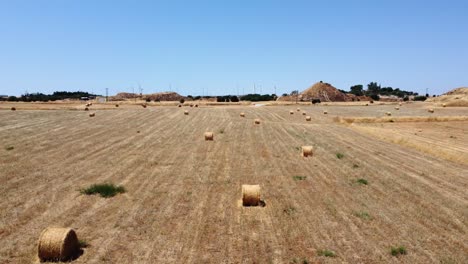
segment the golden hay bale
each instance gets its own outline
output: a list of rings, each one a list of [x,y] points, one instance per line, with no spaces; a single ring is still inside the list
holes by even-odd
[[[189,113],[186,109],[184,112],[184,115],[189,115]]]
[[[327,114],[329,113],[325,110],[324,109],[323,114]]]
[[[442,106],[445,107],[446,107],[446,103],[443,103]]]
[[[304,157],[313,156],[313,146],[302,146],[302,156]]]
[[[396,110],[397,110],[401,109],[398,107],[393,108]]]
[[[243,113],[240,113],[240,117],[245,117],[245,113],[241,112]]]
[[[294,111],[292,110],[290,110],[290,114],[293,115],[294,113]]]
[[[214,137],[214,136],[213,132],[205,132],[204,135],[206,141],[213,141]]]
[[[311,116],[306,116],[306,121],[311,121]]]
[[[95,113],[91,113],[90,112],[89,117],[95,117]]]
[[[260,204],[260,186],[258,185],[242,185],[242,202],[243,206],[259,206]]]
[[[391,116],[391,112],[386,112],[387,117],[388,116]]]
[[[306,115],[306,112],[302,112],[302,115]]]
[[[11,107],[11,111],[16,111],[16,108],[15,107]]]
[[[300,110],[300,108],[295,109],[299,112]]]
[[[429,111],[427,112],[434,113],[434,109],[432,108],[431,108],[427,110]]]
[[[57,228],[49,227],[44,230],[41,234],[39,238],[38,245],[38,255],[40,260],[43,261],[51,260],[54,261],[64,261],[69,260],[76,256],[79,252],[80,248],[78,239],[76,234],[74,230],[69,228]]]
[[[260,119],[255,119],[254,122],[256,124],[260,124]]]
[[[89,108],[87,107],[86,106],[84,110],[86,111],[89,111]]]

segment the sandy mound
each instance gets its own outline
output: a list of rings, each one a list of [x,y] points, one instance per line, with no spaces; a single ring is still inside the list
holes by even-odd
[[[152,101],[179,101],[179,100],[184,98],[184,97],[175,92],[160,92],[162,93],[158,93],[143,95],[143,99],[149,99]]]
[[[141,97],[142,99],[144,100],[149,99],[152,101],[178,101],[184,97],[174,92],[162,92],[160,93],[146,94]],[[115,96],[111,96],[111,100],[116,101],[126,100],[130,99],[139,98],[140,96],[138,94],[130,93],[119,93]]]
[[[314,84],[314,85],[300,93],[299,97],[303,100],[305,101],[309,101],[313,99],[319,99],[323,102],[332,101],[346,101],[346,97],[344,93],[340,92],[338,89],[331,85],[332,84],[321,82],[319,82]]]
[[[428,98],[427,102],[433,102],[439,104],[446,104],[446,106],[457,106],[468,107],[468,87],[460,87],[462,88],[457,88],[450,91],[440,96],[436,97]]]
[[[347,97],[347,96],[329,83],[325,83],[321,81],[321,82],[316,83],[310,87],[299,94],[298,99],[300,101],[310,101],[313,99],[320,99],[321,102],[333,102],[337,101],[338,102],[351,101],[352,99]],[[295,101],[295,96],[282,96],[277,99],[279,101]]]

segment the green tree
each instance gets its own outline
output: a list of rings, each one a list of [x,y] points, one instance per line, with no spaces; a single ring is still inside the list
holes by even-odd
[[[364,95],[363,85],[359,84],[357,85],[351,86],[350,89],[350,93],[356,95],[356,96],[360,96]]]

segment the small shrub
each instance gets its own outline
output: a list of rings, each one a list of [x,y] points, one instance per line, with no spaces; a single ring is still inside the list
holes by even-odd
[[[316,253],[320,256],[331,257],[336,257],[336,253],[334,251],[328,250],[320,250]]]
[[[124,193],[125,191],[124,187],[106,183],[107,184],[94,184],[87,188],[82,190],[81,191],[82,194],[91,195],[98,194],[102,197],[107,198],[112,197],[118,194],[119,193]]]
[[[360,178],[355,181],[358,183],[364,185],[368,185],[368,181],[366,179]]]
[[[407,251],[405,247],[404,246],[401,246],[397,247],[393,247],[391,248],[391,252],[392,256],[405,255],[407,254]]]
[[[13,150],[15,148],[13,146],[9,146],[5,148],[7,151]]]
[[[224,133],[224,129],[222,129],[218,131],[220,132],[218,133],[223,134]]]
[[[296,181],[304,180],[308,177],[306,176],[293,176],[293,179]]]
[[[183,98],[178,101],[182,104],[185,102],[185,98],[184,100]]]
[[[336,153],[336,157],[339,159],[342,159],[344,156],[344,154],[340,153]]]
[[[359,165],[357,164],[353,164],[353,168],[359,168]]]
[[[416,101],[424,101],[428,98],[425,96],[415,96],[413,100]]]

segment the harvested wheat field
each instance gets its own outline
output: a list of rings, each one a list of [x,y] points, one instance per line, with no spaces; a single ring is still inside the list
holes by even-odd
[[[97,115],[90,119],[82,106],[63,106],[55,110],[34,110],[33,104],[16,104],[17,111],[10,111],[12,104],[4,105],[0,111],[0,263],[38,263],[38,239],[44,229],[51,227],[71,228],[88,245],[72,263],[468,263],[468,120],[463,120],[468,114],[467,107],[439,107],[426,103],[403,104],[398,111],[393,111],[396,104],[360,106],[336,105],[321,106],[301,105],[300,109],[312,117],[307,122],[302,115],[289,115],[290,106],[206,106],[190,109],[190,116],[185,116],[177,106],[132,106],[112,103],[104,107],[94,103],[90,108]],[[126,191],[109,198],[82,194],[79,190],[98,183],[112,183],[124,187]],[[242,202],[242,185],[260,185],[262,206],[243,207]],[[313,155],[306,158],[301,156],[303,146],[313,146]],[[217,135],[214,141],[207,143],[202,136],[208,130]],[[400,255],[391,253],[392,248],[404,247]],[[353,122],[358,118],[367,118],[365,122]],[[260,125],[253,124],[256,118],[262,120]],[[428,108],[436,108],[434,113],[427,113]],[[393,112],[391,117],[384,116],[387,111]],[[462,117],[455,120],[447,117]]]

